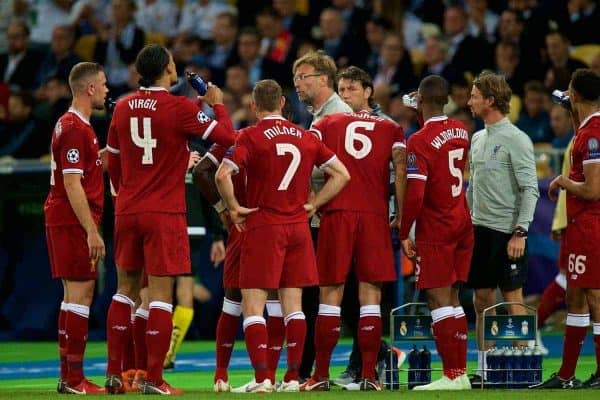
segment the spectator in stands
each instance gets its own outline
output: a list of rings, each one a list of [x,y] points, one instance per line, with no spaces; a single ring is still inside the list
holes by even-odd
[[[437,75],[441,76],[451,83],[459,81],[461,77],[452,64],[450,64],[448,57],[448,44],[439,36],[430,36],[425,39],[424,54],[423,53],[425,64],[421,73],[420,80],[421,80],[430,75]]]
[[[10,23],[17,19],[24,20],[26,16],[27,6],[26,0],[5,0],[0,2],[0,32],[6,32]],[[8,49],[8,42],[6,36],[0,34],[0,54],[5,53]]]
[[[365,67],[368,72],[375,73],[377,69],[380,57],[381,48],[383,41],[387,34],[391,32],[392,28],[392,25],[390,21],[384,17],[379,16],[375,16],[367,21],[365,29],[366,33],[366,38],[368,45],[368,53],[366,58]]]
[[[204,40],[213,40],[215,29],[215,24],[219,15],[226,12],[233,12],[234,10],[221,2],[210,0],[188,0],[182,10],[178,30],[179,33],[195,34]]]
[[[334,8],[326,8],[321,12],[319,26],[322,34],[323,46],[325,53],[334,59],[338,68],[343,68],[358,62],[362,65],[364,58],[362,56],[355,38],[345,32],[345,23],[341,12]]]
[[[552,141],[552,133],[550,127],[550,117],[545,108],[549,101],[548,94],[543,84],[538,81],[530,81],[525,84],[524,91],[524,97],[523,102],[524,106],[515,125],[529,136],[533,143],[545,142],[548,143]]]
[[[469,157],[470,167],[470,182],[467,193],[475,232],[475,244],[468,282],[468,286],[474,289],[474,305],[477,316],[478,369],[484,370],[486,365],[485,351],[490,347],[483,339],[483,311],[496,303],[497,287],[501,290],[504,301],[523,303],[522,288],[527,276],[527,253],[526,238],[539,195],[535,161],[532,142],[527,135],[512,124],[506,117],[510,110],[511,89],[502,76],[490,73],[482,73],[474,81],[469,102],[472,112],[484,120],[486,127],[473,135]],[[512,304],[505,307],[510,315],[525,313],[522,307]]]
[[[409,52],[404,48],[401,35],[396,33],[389,33],[385,38],[381,47],[381,55],[377,69],[374,74],[370,74],[374,77],[373,82],[375,89],[375,94],[377,97],[377,88],[383,85],[388,86],[391,94],[394,95],[407,92],[417,87],[418,82],[415,75],[413,66]]]
[[[205,54],[206,52],[201,39],[197,36],[190,34],[181,34],[176,37],[173,44],[173,58],[176,65],[178,76],[181,76],[187,65],[191,63],[193,59],[199,60],[198,59],[202,58],[204,64],[206,60]]]
[[[74,0],[48,0],[44,1],[30,2],[29,14],[32,16],[31,41],[36,44],[46,45],[50,44],[53,32],[55,27],[73,24],[78,19],[77,10],[73,6]]]
[[[486,41],[472,36],[467,29],[468,20],[468,16],[464,8],[453,4],[445,9],[444,16],[443,30],[449,42],[449,46],[448,55],[454,68],[462,77],[467,73],[473,76],[492,65],[492,58],[490,48]]]
[[[565,149],[569,143],[574,134],[570,113],[567,109],[557,104],[554,103],[550,111],[550,123],[554,137],[552,140],[552,147],[558,149]]]
[[[460,121],[465,125],[469,134],[469,137],[471,137],[475,131],[476,127],[475,122],[473,116],[471,112],[468,108],[461,108],[454,110],[450,117]]]
[[[207,64],[211,70],[213,82],[219,86],[223,85],[225,78],[225,71],[235,54],[236,46],[235,44],[238,31],[237,24],[237,18],[234,13],[227,11],[218,15],[214,23],[213,32],[213,44],[207,54]]]
[[[468,31],[471,36],[484,39],[488,42],[491,43],[495,42],[495,34],[498,24],[499,16],[489,9],[489,0],[467,0],[467,9],[469,21],[468,22]]]
[[[311,25],[309,19],[305,16],[298,13],[296,9],[296,0],[273,0],[273,7],[278,12],[282,19],[283,26],[287,31],[291,32],[294,37],[300,39],[310,36],[310,29],[306,29]]]
[[[52,37],[49,50],[45,58],[39,68],[37,76],[37,87],[45,82],[51,77],[56,77],[65,81],[67,80],[70,71],[74,65],[81,61],[80,57],[73,52],[73,47],[75,40],[75,31],[69,26],[61,25],[55,27],[52,33]]]
[[[551,31],[546,36],[546,48],[548,59],[545,70],[547,75],[549,70],[553,70],[554,79],[548,81],[549,89],[559,89],[564,90],[566,86],[558,86],[559,81],[556,75],[565,75],[570,77],[573,72],[579,68],[586,68],[587,66],[581,62],[570,57],[569,52],[570,41],[561,31]],[[560,73],[562,69],[564,73]]]
[[[8,115],[5,123],[0,123],[0,157],[9,155],[15,158],[29,158],[38,157],[49,152],[50,137],[45,138],[43,150],[31,148],[32,138],[41,132],[36,130],[37,124],[32,117],[32,113],[34,104],[34,100],[32,96],[24,92],[16,92],[11,94],[9,98]],[[31,145],[27,146],[28,142]]]
[[[28,49],[29,43],[30,32],[26,23],[20,20],[16,20],[10,24],[6,33],[8,44],[8,53],[0,55],[0,80],[19,90],[30,90],[35,88],[36,78],[41,59],[41,55],[38,52]]]
[[[260,53],[260,47],[261,37],[258,31],[252,27],[247,27],[242,29],[238,37],[237,46],[237,62],[248,70],[250,84],[253,86],[257,81],[268,77],[279,82],[284,86],[288,86],[292,83],[283,81],[290,73],[285,71],[283,66],[264,57]]]
[[[240,65],[233,65],[226,70],[226,74],[225,87],[232,95],[238,98],[242,98],[243,96],[251,94],[251,87],[249,81],[248,72],[246,68]]]
[[[523,40],[523,46],[527,49],[539,49],[543,47],[545,35],[550,30],[549,17],[547,12],[544,8],[540,7],[537,0],[509,0],[508,8],[515,11],[521,15],[524,21]]]
[[[357,6],[355,0],[332,0],[331,2],[333,7],[340,11],[340,13],[344,22],[345,29],[344,33],[349,34],[353,39],[356,46],[359,47],[364,48],[365,38],[365,25],[369,15],[365,9]]]
[[[507,9],[501,13],[498,25],[497,36],[499,41],[516,43],[514,44],[519,44],[521,39],[521,35],[524,29],[524,21],[522,15],[518,11]]]
[[[391,118],[403,128],[406,140],[411,135],[420,129],[417,115],[414,109],[405,106],[402,100],[402,96],[399,95],[387,100],[385,109],[382,105],[382,109],[386,110],[390,118]],[[382,97],[375,97],[376,101]],[[375,91],[376,95],[378,91],[376,87]]]
[[[261,44],[261,53],[265,58],[279,65],[286,70],[287,79],[285,79],[284,84],[291,82],[291,75],[289,72],[296,54],[297,42],[292,33],[285,29],[281,17],[273,8],[267,7],[260,11],[256,16],[256,26],[262,37]]]
[[[36,103],[34,109],[34,117],[39,123],[39,129],[47,131],[47,137],[45,133],[37,136],[43,137],[42,142],[42,147],[46,148],[46,153],[52,130],[60,117],[68,110],[71,100],[71,93],[69,88],[67,79],[51,76],[45,81],[35,94]]]
[[[173,37],[177,32],[177,23],[179,11],[175,3],[170,0],[138,0],[138,7],[135,15],[136,23],[143,31],[160,33],[169,38]]]
[[[112,96],[117,96],[127,91],[128,66],[134,62],[137,55],[144,45],[145,39],[145,35],[143,31],[135,25],[134,15],[135,9],[135,5],[134,0],[112,0],[111,7],[112,15],[113,19],[110,25],[106,26],[98,32],[98,39],[94,52],[94,60],[105,66],[105,71]]]
[[[522,97],[523,93],[524,78],[522,71],[520,68],[520,53],[518,45],[517,43],[506,41],[501,41],[496,45],[495,52],[495,69],[497,74],[504,76],[504,77],[514,93]]]
[[[566,32],[572,44],[576,45],[592,43],[600,43],[600,31],[598,28],[598,23],[600,20],[600,8],[594,0],[569,0],[567,3],[567,9],[569,16],[569,21],[566,27]]]

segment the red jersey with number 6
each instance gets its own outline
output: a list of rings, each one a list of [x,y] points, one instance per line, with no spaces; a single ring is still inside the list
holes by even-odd
[[[188,135],[200,136],[204,139],[217,142],[227,146],[233,144],[235,137],[234,133],[203,113],[196,104],[186,98],[172,95],[165,88],[143,88],[119,101],[115,108],[108,136],[107,147],[108,151],[119,156],[121,173],[118,185],[118,195],[116,200],[115,215],[149,212],[180,213],[185,212],[185,182],[184,178],[189,159],[189,150],[187,145]]]
[[[94,220],[98,225],[103,211],[104,189],[102,161],[99,156],[99,147],[97,138],[89,122],[72,107],[56,123],[52,137],[51,152],[52,156],[51,167],[50,191],[44,206],[46,226],[75,225],[80,224],[69,202],[64,186],[63,174],[75,173],[82,175],[81,182]]]
[[[321,137],[324,144],[335,153],[348,170],[351,177],[350,182],[341,190],[339,194],[322,207],[321,211],[345,210],[375,213],[387,217],[389,209],[390,162],[392,158],[392,148],[397,147],[405,147],[403,130],[400,126],[387,119],[364,112],[359,113],[341,113],[328,115],[317,122],[310,128]]]
[[[247,204],[241,204],[250,208],[259,207],[260,211],[250,214],[246,223],[248,229],[265,225],[288,224],[308,221],[303,205],[308,201],[311,174],[314,166],[323,167],[336,158],[335,154],[309,132],[277,115],[273,115],[265,118],[253,126],[240,130],[232,155],[222,160],[231,163],[236,170],[245,169],[247,176],[246,194]]]
[[[463,174],[468,155],[469,143],[469,135],[463,123],[445,116],[429,118],[423,127],[409,138],[407,148],[407,168],[408,188],[405,204],[411,204],[410,197],[412,193],[410,187],[411,180],[420,180],[426,182],[420,214],[414,216],[414,210],[404,209],[401,232],[407,233],[411,223],[410,219],[416,218],[416,240],[431,243],[453,243],[460,238],[465,229],[471,229],[470,214],[463,186]]]

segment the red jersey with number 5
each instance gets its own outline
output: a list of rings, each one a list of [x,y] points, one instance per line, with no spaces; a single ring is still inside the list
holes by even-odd
[[[82,175],[81,182],[94,220],[98,225],[103,211],[104,189],[102,161],[99,156],[99,147],[97,138],[89,122],[72,107],[56,123],[52,137],[51,152],[52,156],[51,167],[50,191],[44,206],[46,226],[71,225],[80,224],[69,202],[64,186],[63,174],[73,173]]]
[[[231,156],[222,160],[229,163],[238,171],[243,168],[247,174],[246,194],[247,204],[241,204],[250,208],[259,207],[260,211],[250,214],[245,225],[250,229],[258,226],[307,222],[307,215],[303,206],[308,200],[311,174],[314,166],[323,167],[336,158],[335,154],[310,133],[280,116],[274,115],[265,118],[253,126],[240,130]]]
[[[335,153],[348,170],[351,177],[350,181],[334,198],[321,208],[322,211],[343,210],[375,213],[387,217],[389,209],[390,162],[392,158],[392,148],[397,147],[405,147],[403,130],[400,126],[387,119],[364,112],[358,113],[339,113],[326,116],[311,127],[321,138],[324,144]]]
[[[108,135],[107,146],[108,151],[119,156],[121,172],[118,187],[115,211],[115,215],[148,212],[185,213],[185,182],[184,178],[189,158],[189,150],[187,145],[188,135],[200,136],[204,139],[221,143],[226,146],[233,145],[235,134],[204,114],[195,103],[186,98],[172,95],[164,88],[143,88],[119,101],[115,108]]]
[[[467,130],[462,122],[444,116],[429,118],[423,127],[409,138],[407,148],[407,176],[408,180],[407,197],[404,204],[412,204],[409,197],[413,194],[410,188],[412,180],[421,180],[426,182],[421,211],[416,217],[416,240],[432,243],[454,243],[466,229],[470,229],[471,225],[470,214],[463,185],[463,175],[468,154],[470,140]],[[403,231],[407,231],[405,217],[414,215],[413,211],[405,209],[403,213]]]

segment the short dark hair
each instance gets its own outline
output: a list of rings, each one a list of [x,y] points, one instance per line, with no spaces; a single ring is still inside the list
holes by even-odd
[[[256,105],[257,110],[262,111],[275,111],[279,109],[282,95],[282,88],[275,80],[269,79],[261,80],[256,83],[252,93],[252,97]]]
[[[90,77],[94,76],[103,71],[103,68],[100,64],[92,62],[80,62],[74,66],[71,70],[69,74],[68,81],[70,89],[73,94],[82,90],[87,84]]]
[[[488,99],[492,97],[494,98],[494,102],[492,106],[506,116],[510,111],[510,102],[512,94],[512,91],[505,78],[490,71],[484,71],[474,79],[473,84],[481,93],[484,98]]]
[[[537,93],[539,94],[548,95],[548,91],[542,82],[536,80],[533,80],[526,82],[524,86],[524,93],[526,94],[529,92]]]
[[[140,74],[139,85],[145,87],[153,85],[157,80],[161,78],[165,70],[169,63],[169,53],[163,46],[156,44],[149,44],[142,49],[137,56],[135,63],[136,70]]]
[[[600,75],[589,68],[580,68],[573,72],[570,85],[573,90],[578,94],[587,102],[600,102]]]
[[[430,104],[435,106],[442,107],[448,103],[449,87],[447,80],[440,76],[436,75],[429,75],[422,80],[419,86],[418,91],[424,103]]]
[[[368,100],[369,107],[373,108],[376,105],[373,98],[374,92],[373,82],[371,76],[367,72],[362,69],[355,66],[350,66],[339,73],[338,74],[337,79],[338,83],[340,79],[346,79],[354,81],[359,82],[364,89],[369,88],[371,89],[371,93]]]
[[[24,21],[20,19],[16,19],[12,21],[9,26],[12,25],[19,26],[17,27],[21,28],[26,37],[29,37],[30,35],[30,29],[27,23]]]

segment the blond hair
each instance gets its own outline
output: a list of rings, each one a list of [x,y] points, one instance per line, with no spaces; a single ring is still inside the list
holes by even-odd
[[[313,66],[316,72],[327,76],[328,80],[328,85],[330,88],[334,88],[334,84],[336,79],[337,67],[333,58],[329,56],[322,50],[309,52],[295,61],[293,65],[293,73],[295,74],[297,69],[300,65],[305,64]]]
[[[503,76],[495,74],[489,71],[484,71],[474,79],[473,84],[481,93],[483,97],[487,99],[492,98],[494,99],[492,106],[506,116],[510,111],[510,100],[513,92]]]

